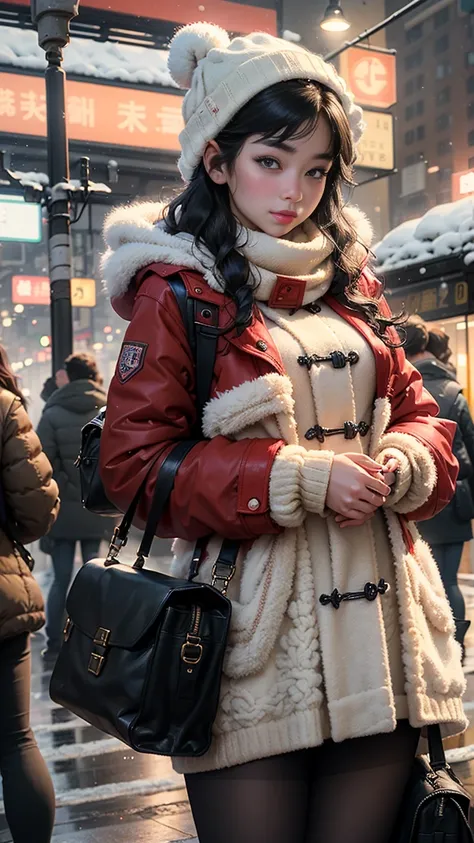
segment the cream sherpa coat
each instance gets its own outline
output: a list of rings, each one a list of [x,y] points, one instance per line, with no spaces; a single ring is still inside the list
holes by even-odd
[[[272,517],[286,529],[279,536],[263,536],[250,547],[242,547],[229,595],[233,602],[233,620],[225,664],[220,704],[211,749],[201,758],[176,760],[175,767],[184,773],[230,766],[258,758],[317,745],[330,735],[335,741],[395,730],[397,717],[408,717],[413,727],[440,722],[445,736],[464,730],[466,723],[461,699],[465,686],[459,647],[453,639],[454,624],[435,561],[412,523],[413,551],[408,553],[397,513],[413,511],[427,500],[437,478],[430,452],[409,434],[385,432],[391,419],[389,398],[374,399],[374,361],[370,350],[352,328],[324,304],[316,320],[305,311],[285,318],[265,306],[279,267],[282,274],[307,277],[310,263],[307,301],[322,297],[331,283],[326,250],[320,248],[321,261],[305,260],[305,245],[273,240],[263,235],[250,242],[246,253],[259,268],[262,282],[256,296],[286,366],[284,344],[294,342],[304,351],[318,353],[358,347],[366,400],[350,399],[355,383],[358,397],[363,391],[349,368],[330,374],[346,380],[340,396],[349,395],[348,403],[331,401],[331,385],[320,393],[313,379],[305,397],[291,368],[292,351],[288,352],[288,375],[269,374],[212,398],[204,412],[204,434],[210,438],[220,435],[231,438],[274,437],[288,442],[274,463],[269,486]],[[189,237],[172,237],[154,224],[160,213],[159,206],[146,206],[113,214],[105,229],[109,248],[103,268],[112,295],[122,294],[137,271],[155,260],[200,269],[211,287],[219,289],[205,256],[198,257]],[[373,525],[341,531],[324,507],[333,453],[362,450],[379,460],[393,452],[401,462],[400,479],[383,512],[376,513]],[[306,442],[302,417],[310,404],[320,424],[336,428],[347,420],[368,422],[371,433],[363,440],[327,439],[324,444]],[[390,595],[342,604],[339,610],[320,605],[319,596],[334,589],[356,591],[382,574],[393,586]],[[194,545],[178,539],[174,548],[173,574],[187,576]],[[214,535],[198,576],[208,582],[223,539]],[[316,330],[308,333],[308,318]],[[386,632],[391,624],[396,640]],[[332,339],[324,346],[328,330]]]

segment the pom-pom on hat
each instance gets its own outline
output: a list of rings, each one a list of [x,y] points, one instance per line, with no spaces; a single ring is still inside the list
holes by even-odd
[[[207,142],[216,137],[243,105],[264,89],[279,82],[294,79],[307,79],[321,83],[338,95],[348,118],[355,145],[359,141],[365,126],[362,111],[333,66],[301,46],[262,32],[253,33],[230,40],[226,31],[216,25],[205,23],[194,23],[180,28],[171,41],[168,62],[170,74],[179,86],[187,89],[182,108],[185,126],[179,137],[182,151],[178,166],[185,181],[189,181],[201,159]]]

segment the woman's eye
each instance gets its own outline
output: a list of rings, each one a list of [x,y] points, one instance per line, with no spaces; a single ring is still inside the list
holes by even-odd
[[[308,175],[315,179],[320,180],[326,177],[328,173],[327,172],[320,169],[313,169],[308,172]]]
[[[279,167],[278,161],[276,159],[269,157],[263,157],[258,159],[257,158],[257,163],[261,164],[262,167],[266,169],[275,169]]]

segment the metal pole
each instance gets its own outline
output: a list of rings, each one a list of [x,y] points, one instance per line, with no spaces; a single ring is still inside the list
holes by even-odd
[[[356,45],[362,41],[370,37],[402,17],[420,6],[428,0],[413,0],[409,3],[388,17],[371,28],[364,31],[351,41],[346,43],[341,47],[327,54],[324,58],[329,61],[336,57],[346,50]]]
[[[65,360],[73,348],[73,332],[70,284],[71,283],[70,207],[67,192],[59,186],[69,181],[69,162],[65,99],[65,73],[61,66],[62,50],[57,46],[46,53],[48,64],[45,74],[46,84],[48,162],[49,179],[52,186],[52,195],[49,210],[49,263],[51,294],[51,325],[53,374],[63,366]]]
[[[49,221],[49,268],[51,292],[51,325],[53,374],[62,367],[67,356],[72,352],[73,338],[71,292],[70,200],[68,143],[66,119],[65,90],[65,73],[61,66],[63,48],[70,42],[69,30],[71,18],[77,16],[79,9],[79,0],[31,0],[31,19],[38,31],[38,44],[45,51],[47,63],[45,74],[46,88],[48,168],[51,194],[48,201]]]

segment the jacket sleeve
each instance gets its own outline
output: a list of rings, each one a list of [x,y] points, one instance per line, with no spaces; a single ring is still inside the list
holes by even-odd
[[[469,474],[467,478],[472,492],[474,495],[474,424],[466,398],[459,392],[455,402],[455,412],[458,423],[459,432],[467,452],[471,466]]]
[[[388,428],[380,440],[375,458],[382,463],[394,455],[399,461],[400,467],[396,483],[386,505],[399,513],[403,513],[410,520],[424,520],[433,517],[450,501],[455,491],[458,471],[458,463],[452,451],[452,447],[456,426],[454,422],[437,418],[439,410],[437,403],[424,388],[420,373],[407,360],[402,349],[394,349],[395,367],[389,388],[391,395],[391,415]]]
[[[7,508],[16,522],[16,532],[18,539],[24,543],[35,541],[47,533],[56,519],[59,509],[58,488],[56,483],[52,478],[52,470],[48,459],[42,450],[40,441],[33,429],[29,417],[18,398],[14,398],[5,418],[2,439],[2,480]]]
[[[58,449],[55,431],[49,417],[48,412],[43,412],[37,428],[37,433],[40,439],[44,451],[49,460],[52,465],[54,471],[56,462],[58,455]]]
[[[160,466],[177,441],[191,439],[196,417],[194,365],[182,320],[174,296],[167,283],[155,275],[148,278],[142,285],[136,297],[131,321],[126,333],[121,355],[134,344],[140,356],[137,370],[131,373],[118,365],[110,386],[100,457],[101,475],[107,495],[122,511],[126,510],[142,483],[146,480],[135,523],[142,528],[148,514]],[[273,462],[284,442],[276,439],[245,439],[237,442],[218,435],[214,439],[198,441],[185,458],[177,473],[169,504],[159,526],[158,535],[165,538],[178,537],[192,540],[213,533],[236,539],[253,539],[263,534],[279,533],[280,529],[271,518],[269,507],[269,480]]]

